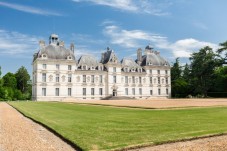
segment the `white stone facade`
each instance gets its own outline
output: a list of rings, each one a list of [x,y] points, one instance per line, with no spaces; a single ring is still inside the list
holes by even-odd
[[[60,101],[78,99],[88,100],[93,99],[103,99],[107,97],[114,96],[128,97],[140,99],[154,98],[158,98],[162,97],[169,98],[171,93],[171,87],[170,68],[169,63],[164,60],[160,55],[149,46],[145,47],[145,55],[142,55],[141,49],[138,49],[137,54],[137,58],[136,62],[131,59],[124,59],[120,62],[113,51],[108,48],[106,52],[102,54],[102,58],[100,62],[96,61],[94,57],[90,56],[81,56],[80,59],[76,60],[74,54],[74,47],[72,44],[70,49],[66,49],[63,42],[59,42],[58,36],[53,34],[50,37],[49,45],[45,46],[45,42],[41,41],[40,44],[40,50],[34,54],[33,64],[33,79],[32,96],[33,100],[42,101]]]

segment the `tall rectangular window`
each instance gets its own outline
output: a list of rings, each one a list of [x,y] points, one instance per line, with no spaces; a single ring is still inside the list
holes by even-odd
[[[42,82],[46,82],[46,73],[42,73]]]
[[[148,70],[150,71],[150,74],[152,74],[152,69]]]
[[[160,77],[158,77],[158,84],[160,84]]]
[[[91,75],[91,83],[94,83],[94,75]]]
[[[150,95],[153,95],[153,90],[150,90]]]
[[[83,88],[83,96],[86,96],[86,88]]]
[[[135,88],[132,88],[132,94],[135,95]]]
[[[166,76],[168,73],[168,71],[166,69],[165,72]]]
[[[113,83],[116,83],[116,76],[113,76]]]
[[[60,65],[58,64],[56,64],[56,69],[59,70],[60,69]]]
[[[83,75],[83,82],[86,83],[86,75]]]
[[[169,92],[168,89],[166,89],[166,93],[168,96]]]
[[[103,95],[103,89],[101,88],[99,88],[99,95]]]
[[[116,72],[116,67],[113,67],[113,72]]]
[[[46,88],[42,88],[42,96],[46,96]]]
[[[93,88],[91,88],[91,95],[94,95],[95,91],[95,89]]]
[[[99,75],[99,82],[102,83],[103,83],[102,75]]]
[[[161,95],[161,89],[159,87],[158,91],[158,95]]]
[[[56,82],[59,82],[59,74],[56,74]]]
[[[125,88],[125,95],[128,95],[128,88]]]
[[[125,76],[125,83],[128,84],[128,76]]]
[[[142,95],[142,88],[139,88],[139,94]]]
[[[68,74],[68,82],[71,83],[72,81],[72,74]]]
[[[59,96],[59,88],[55,88],[55,96]]]
[[[168,77],[166,77],[166,84],[168,84]]]
[[[132,76],[132,83],[135,83],[135,78],[136,77]]]
[[[139,78],[139,82],[141,85],[142,81],[142,78],[140,76]]]
[[[152,81],[152,77],[150,77],[150,84],[154,83]]]
[[[43,65],[43,69],[46,69],[46,66],[48,65],[44,64]]]
[[[160,70],[157,70],[157,73],[160,74]]]
[[[72,94],[72,89],[70,88],[68,88],[68,96],[71,96]]]
[[[70,65],[68,65],[68,70],[72,70],[72,66]]]

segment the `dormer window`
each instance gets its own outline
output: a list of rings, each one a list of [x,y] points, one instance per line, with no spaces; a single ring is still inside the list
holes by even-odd
[[[95,70],[95,68],[93,66],[89,69],[91,70]]]
[[[83,65],[82,68],[82,70],[87,70],[87,66],[85,65]]]
[[[135,72],[135,69],[133,68],[132,67],[131,72]]]
[[[152,65],[152,62],[149,62],[148,65]]]
[[[68,56],[67,58],[68,60],[72,60],[72,56]]]
[[[128,68],[125,68],[125,72],[128,72]]]
[[[140,68],[138,68],[138,72],[142,72],[142,69]]]
[[[47,55],[46,54],[42,54],[42,58],[46,59],[47,57]]]
[[[101,66],[99,66],[99,70],[103,70],[103,67]]]

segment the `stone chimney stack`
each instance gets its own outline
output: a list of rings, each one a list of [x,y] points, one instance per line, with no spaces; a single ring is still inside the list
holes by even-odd
[[[74,54],[74,44],[72,42],[70,45],[70,49]]]
[[[44,47],[45,47],[45,41],[41,40],[40,39],[39,44],[40,49]]]
[[[101,62],[103,62],[104,61],[105,53],[102,53],[101,56]]]
[[[137,51],[137,63],[140,65],[142,61],[142,49],[140,47]]]
[[[59,46],[63,46],[64,48],[64,41],[60,41],[59,44]]]

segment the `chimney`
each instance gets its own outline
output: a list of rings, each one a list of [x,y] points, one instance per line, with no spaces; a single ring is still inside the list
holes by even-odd
[[[70,45],[70,49],[74,54],[74,44],[72,42]]]
[[[45,41],[41,40],[40,39],[39,44],[40,49],[44,47],[45,47]]]
[[[105,53],[102,53],[101,56],[101,62],[105,61],[104,60]]]
[[[63,46],[64,48],[64,41],[60,41],[59,44],[59,46]]]
[[[137,63],[140,65],[142,61],[142,49],[140,47],[137,51]]]

